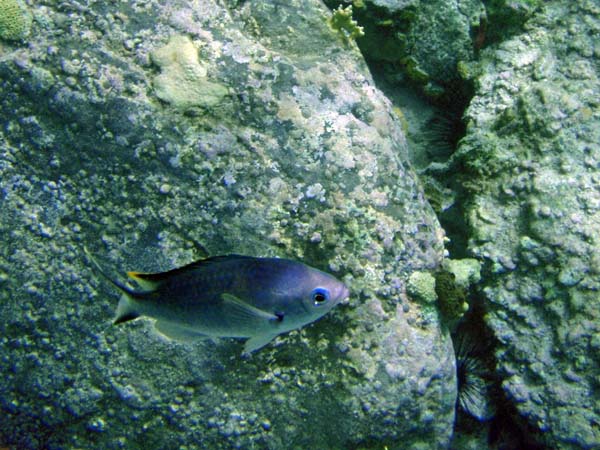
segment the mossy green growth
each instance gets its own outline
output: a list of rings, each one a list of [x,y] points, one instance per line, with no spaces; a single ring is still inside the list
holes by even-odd
[[[487,18],[487,30],[485,34],[486,45],[495,42],[505,41],[510,36],[522,32],[524,23],[533,15],[536,10],[544,5],[544,0],[484,0]]]
[[[414,57],[410,56],[402,59],[401,62],[406,68],[406,72],[413,81],[424,84],[429,81],[429,74],[420,67],[418,61]]]
[[[345,37],[353,39],[364,36],[364,30],[352,17],[352,4],[343,9],[341,4],[337,9],[333,11],[332,15],[329,21],[330,26],[335,30],[341,33]]]
[[[437,300],[436,287],[436,280],[432,274],[428,272],[417,271],[410,274],[407,284],[407,292],[415,300],[428,304],[433,304]]]
[[[32,21],[32,17],[23,4],[18,0],[0,0],[0,39],[11,41],[17,41],[26,38],[30,33]]]
[[[392,107],[393,112],[400,121],[401,127],[405,134],[408,134],[409,130],[409,123],[406,117],[401,108],[400,108],[396,106]]]
[[[435,274],[435,290],[438,300],[438,306],[443,319],[449,325],[455,324],[464,314],[468,310],[467,295],[467,289],[461,286],[456,282],[456,278],[454,274],[446,270],[441,270]]]
[[[463,259],[446,259],[443,264],[443,268],[455,276],[455,283],[462,288],[467,289],[472,285],[478,283],[481,278],[481,264],[478,260],[471,258],[467,258]]]
[[[459,61],[457,64],[457,72],[461,79],[466,81],[475,80],[480,76],[482,71],[480,62],[468,61]]]
[[[456,200],[456,193],[450,189],[444,186],[436,179],[430,176],[423,174],[421,180],[426,198],[437,215],[441,214],[452,206]]]

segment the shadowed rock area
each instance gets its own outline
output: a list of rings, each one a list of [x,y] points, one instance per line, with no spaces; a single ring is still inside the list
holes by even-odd
[[[497,369],[506,398],[530,426],[538,431],[536,439],[549,448],[596,448],[600,442],[600,419],[598,405],[600,330],[600,308],[598,300],[600,285],[600,141],[598,60],[600,56],[596,35],[600,27],[598,2],[585,1],[576,3],[545,2],[524,26],[524,31],[482,51],[481,62],[472,70],[476,77],[476,94],[466,112],[467,133],[448,166],[465,192],[465,217],[470,227],[468,248],[484,265],[481,287],[487,310],[485,320],[499,342],[496,351]]]

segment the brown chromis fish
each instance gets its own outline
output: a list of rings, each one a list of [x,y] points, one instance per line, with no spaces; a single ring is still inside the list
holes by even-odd
[[[247,338],[243,353],[250,353],[263,347],[278,335],[299,328],[320,318],[350,295],[347,287],[333,276],[296,261],[276,258],[261,258],[238,255],[217,256],[197,261],[183,267],[160,273],[127,272],[128,276],[138,284],[139,289],[134,289],[127,285],[108,277],[88,253],[95,267],[124,293],[119,302],[114,323],[118,324],[143,316],[156,319],[155,326],[160,333],[175,340],[186,341],[205,336]]]

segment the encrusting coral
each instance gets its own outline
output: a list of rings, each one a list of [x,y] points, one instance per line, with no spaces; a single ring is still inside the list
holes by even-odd
[[[29,33],[31,28],[32,18],[23,5],[17,0],[0,0],[0,38],[9,41],[17,41],[26,37]]]
[[[154,89],[158,98],[180,109],[187,109],[193,107],[211,107],[221,102],[229,92],[227,86],[207,80],[207,68],[200,63],[197,50],[192,41],[187,36],[172,36],[167,44],[151,53],[152,61],[161,68],[161,73],[154,78]]]

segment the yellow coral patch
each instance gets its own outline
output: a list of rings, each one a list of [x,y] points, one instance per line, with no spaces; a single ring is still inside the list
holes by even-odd
[[[229,93],[229,89],[224,85],[207,80],[207,67],[199,62],[198,51],[193,43],[187,36],[173,36],[166,45],[151,53],[152,61],[161,68],[161,73],[155,77],[153,84],[156,96],[160,99],[178,108],[185,109],[193,107],[210,107],[220,103]]]

